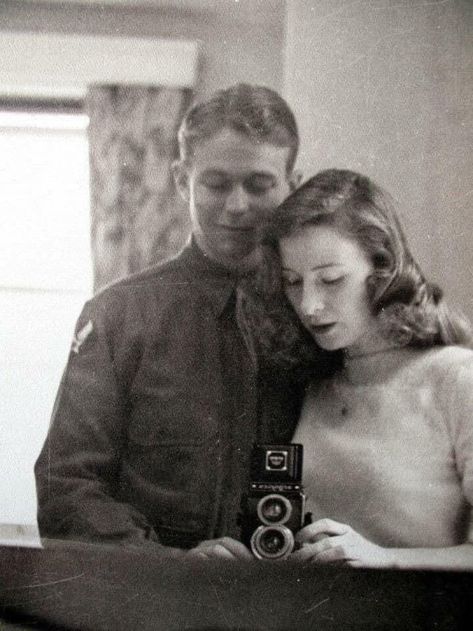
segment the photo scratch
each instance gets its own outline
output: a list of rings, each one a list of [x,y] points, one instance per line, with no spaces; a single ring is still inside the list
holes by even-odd
[[[6,588],[6,590],[10,590],[29,589],[34,589],[43,587],[47,587],[55,585],[73,581],[83,577],[86,574],[82,573],[80,574],[53,581],[42,582],[33,584],[29,584],[16,586],[10,588]]]
[[[328,597],[316,603],[315,604],[305,610],[304,609],[304,613],[309,613],[313,611],[319,607],[323,604],[329,601],[331,599]]]

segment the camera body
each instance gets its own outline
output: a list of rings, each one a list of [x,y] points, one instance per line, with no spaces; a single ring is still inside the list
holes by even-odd
[[[295,548],[294,534],[305,524],[305,497],[301,482],[302,478],[303,448],[301,444],[255,444],[251,457],[249,492],[242,497],[242,510],[240,515],[241,539],[251,550],[257,559],[285,559]]]

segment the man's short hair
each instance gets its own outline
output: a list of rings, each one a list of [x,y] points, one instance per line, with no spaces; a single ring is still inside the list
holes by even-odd
[[[270,88],[240,83],[217,92],[206,100],[195,104],[187,111],[179,129],[178,136],[181,162],[191,162],[196,144],[200,141],[209,139],[224,128],[229,128],[244,135],[258,143],[267,143],[277,146],[289,148],[287,172],[292,173],[299,146],[299,136],[295,117],[285,100],[276,92]]]

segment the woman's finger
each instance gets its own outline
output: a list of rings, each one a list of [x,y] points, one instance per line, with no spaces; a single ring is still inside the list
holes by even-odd
[[[349,559],[345,550],[342,546],[336,544],[336,546],[325,549],[319,553],[315,554],[312,558],[313,563],[328,564],[337,563],[341,564],[347,563]]]
[[[313,547],[314,544],[305,544],[300,548],[293,552],[290,557],[292,561],[302,562],[311,561],[315,554]]]
[[[315,542],[325,537],[329,536],[344,535],[351,531],[351,526],[326,518],[328,519],[321,519],[303,528],[297,533],[296,540],[300,543],[310,543]]]

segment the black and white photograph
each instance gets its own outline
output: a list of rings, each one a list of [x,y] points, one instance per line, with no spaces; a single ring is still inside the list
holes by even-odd
[[[473,0],[0,0],[0,630],[14,631],[458,631],[473,628],[473,246]]]

